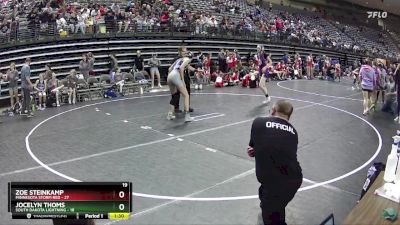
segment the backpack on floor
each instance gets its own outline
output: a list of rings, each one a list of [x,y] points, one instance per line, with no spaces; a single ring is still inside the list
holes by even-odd
[[[52,93],[51,93],[47,95],[46,106],[47,107],[53,107],[54,104],[56,104],[56,95]]]
[[[117,96],[117,95],[114,89],[112,88],[111,88],[107,90],[104,95],[105,98],[116,98]]]

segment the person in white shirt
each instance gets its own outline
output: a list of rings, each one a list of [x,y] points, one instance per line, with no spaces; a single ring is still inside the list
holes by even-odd
[[[76,25],[75,32],[76,33],[78,33],[78,30],[81,30],[82,34],[85,34],[86,28],[85,20],[86,20],[85,16],[84,14],[83,16],[81,12],[78,12],[77,15],[77,21],[78,21]]]
[[[68,26],[66,21],[65,18],[59,15],[58,14],[58,19],[56,20],[57,30],[59,33],[61,30],[65,30],[68,29]]]

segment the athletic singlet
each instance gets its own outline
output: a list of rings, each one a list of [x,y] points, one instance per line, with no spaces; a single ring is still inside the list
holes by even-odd
[[[259,65],[261,68],[265,66],[266,65],[266,61],[265,54],[264,53],[260,53],[258,57],[259,61]]]
[[[331,66],[329,61],[325,61],[325,69],[327,69]]]
[[[203,66],[207,69],[211,67],[211,59],[207,58],[206,58],[203,64],[205,65]]]
[[[338,74],[340,71],[340,64],[336,64],[335,66],[335,70]]]
[[[37,86],[37,87],[41,93],[42,92],[43,92],[45,88],[45,85],[44,80],[42,81],[39,80],[39,82]]]
[[[183,61],[183,58],[180,58],[176,60],[173,65],[173,70],[179,70],[181,65],[182,65]]]
[[[307,58],[307,65],[308,67],[312,67],[313,66],[313,62],[311,57],[309,55]]]
[[[300,70],[302,62],[300,57],[296,59],[295,66],[298,70],[299,68]]]

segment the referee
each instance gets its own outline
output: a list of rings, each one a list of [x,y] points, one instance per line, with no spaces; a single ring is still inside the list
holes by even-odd
[[[268,225],[286,225],[285,218],[285,208],[289,202],[293,199],[302,182],[302,170],[297,159],[297,155],[298,135],[296,129],[288,122],[293,111],[293,106],[289,102],[282,100],[278,100],[272,108],[272,113],[270,117],[259,117],[254,120],[252,125],[250,141],[248,151],[248,155],[255,158],[257,180],[262,184],[259,188],[259,195],[263,224]]]

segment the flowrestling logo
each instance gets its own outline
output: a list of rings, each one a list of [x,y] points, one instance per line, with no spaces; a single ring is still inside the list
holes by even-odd
[[[382,19],[387,18],[388,14],[387,12],[373,11],[368,11],[367,14],[368,14],[368,18],[375,18]]]

